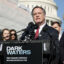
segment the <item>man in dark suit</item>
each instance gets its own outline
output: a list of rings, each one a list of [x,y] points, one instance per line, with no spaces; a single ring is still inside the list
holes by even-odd
[[[34,30],[33,32],[35,32],[35,35],[33,36],[33,40],[40,40],[44,42],[42,42],[43,44],[42,48],[43,50],[43,64],[58,64],[59,53],[59,49],[58,36],[58,31],[57,31],[51,27],[47,25],[45,19],[46,13],[44,9],[41,7],[37,6],[33,8],[32,12],[32,16],[35,23],[38,27],[37,29],[33,29]],[[25,31],[21,38],[22,41],[25,37],[26,33],[26,31]],[[26,30],[28,31],[32,31],[33,30],[31,29],[32,30],[28,29],[30,30]]]
[[[56,21],[57,22],[52,22],[52,27],[58,31],[59,33],[58,40],[61,41],[62,37],[61,39],[62,35],[61,28],[61,24],[60,23]]]
[[[60,43],[59,42],[60,46],[60,53],[61,63],[64,64],[64,32],[62,32],[61,28],[61,24],[58,22],[53,22],[52,25],[52,27],[56,29],[59,33],[59,35],[58,39]]]
[[[56,30],[46,24],[45,17],[46,16],[46,13],[45,10],[42,7],[37,6],[33,8],[33,10],[32,10],[32,16],[35,23],[36,24],[39,26],[37,30],[35,30],[35,37],[34,38],[35,40],[43,40],[44,42],[43,42],[43,48],[44,50],[43,50],[43,64],[57,64],[58,63],[58,58],[59,58],[59,43],[58,43],[58,39],[57,38],[58,38],[58,31],[55,30]],[[55,60],[54,62],[53,60]],[[49,51],[49,50],[51,50]],[[49,53],[49,52],[51,52]],[[45,42],[46,42],[46,43]],[[50,46],[49,45],[50,45]],[[49,46],[49,47],[48,47]]]
[[[62,36],[60,40],[60,48],[61,56],[61,60],[62,64],[64,64],[64,33],[63,31]]]

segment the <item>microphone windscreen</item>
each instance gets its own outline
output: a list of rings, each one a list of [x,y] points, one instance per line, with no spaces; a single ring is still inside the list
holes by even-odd
[[[37,29],[39,27],[36,23],[34,26],[34,29]]]

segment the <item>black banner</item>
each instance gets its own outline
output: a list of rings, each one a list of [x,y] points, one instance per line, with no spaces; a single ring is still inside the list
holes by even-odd
[[[32,43],[28,42],[30,43],[17,43],[11,42],[13,43],[4,43],[3,48],[4,60],[4,64],[42,64],[42,43],[35,43],[37,42]]]

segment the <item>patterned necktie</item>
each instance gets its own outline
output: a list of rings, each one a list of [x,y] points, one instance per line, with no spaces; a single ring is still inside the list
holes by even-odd
[[[39,27],[36,31],[35,35],[35,39],[37,39],[39,35]]]

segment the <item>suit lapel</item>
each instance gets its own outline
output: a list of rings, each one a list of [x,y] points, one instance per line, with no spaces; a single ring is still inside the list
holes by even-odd
[[[39,39],[44,38],[45,33],[48,29],[48,25],[46,24],[42,29],[39,35]]]
[[[43,30],[39,33],[42,34],[43,32],[44,30],[44,32],[48,30],[48,25],[47,24],[41,29]]]

